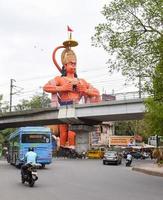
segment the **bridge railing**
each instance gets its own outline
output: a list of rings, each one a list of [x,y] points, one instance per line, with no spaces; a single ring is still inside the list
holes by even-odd
[[[127,100],[136,99],[140,98],[140,93],[138,91],[134,91],[134,92],[115,93],[116,94],[107,95],[109,94],[102,94],[101,96],[102,102],[108,101]],[[40,109],[41,108],[56,107],[60,107],[59,102],[58,104],[56,99],[52,100],[54,99],[52,99],[51,105],[41,105]],[[13,112],[18,111],[30,110],[26,108],[28,107],[24,107],[19,104],[19,108],[16,104],[16,106],[12,106],[12,110]],[[1,113],[5,112],[9,112],[9,107],[2,107],[0,111],[0,113],[3,112]],[[150,95],[143,93],[141,94],[141,98],[146,98]],[[79,103],[80,104],[86,104],[84,100],[84,99],[83,97]],[[36,108],[31,108],[34,109],[38,109],[38,107]]]
[[[107,101],[127,100],[136,99],[142,98],[143,99],[148,97],[150,95],[146,93],[142,93],[140,98],[140,93],[137,91],[133,91],[135,92],[125,92],[121,93],[109,94],[110,95],[106,94],[102,94],[101,97],[102,102]],[[83,98],[80,102],[82,104],[84,104],[85,103]]]
[[[142,98],[146,98],[150,95],[146,93],[141,93],[141,95],[139,91],[133,91],[135,92],[130,92],[120,93],[116,93],[115,96],[116,100],[124,100],[135,99]]]

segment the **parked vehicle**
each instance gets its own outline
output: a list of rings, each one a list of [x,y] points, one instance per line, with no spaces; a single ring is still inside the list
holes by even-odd
[[[144,159],[149,158],[149,154],[145,153],[146,152],[135,151],[131,151],[131,154],[134,159]],[[123,155],[123,156],[126,160],[127,156],[127,152],[124,152]]]
[[[104,151],[98,150],[100,149],[96,149],[94,150],[88,150],[86,156],[90,159],[102,159],[104,155]]]
[[[105,165],[111,163],[116,164],[118,164],[116,165],[121,164],[122,160],[122,158],[121,154],[117,153],[119,152],[113,151],[108,151],[104,154],[103,161],[104,166]]]
[[[146,158],[141,152],[135,151],[137,152],[131,152],[132,157],[136,159],[145,159]]]
[[[26,165],[22,167],[21,172],[21,181],[23,185],[26,181],[28,183],[30,187],[33,187],[35,183],[35,181],[39,180],[38,179],[36,166],[29,163],[27,164]]]

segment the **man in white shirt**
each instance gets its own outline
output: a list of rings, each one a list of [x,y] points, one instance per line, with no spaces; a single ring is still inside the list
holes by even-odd
[[[128,152],[126,160],[126,166],[130,166],[132,162],[132,156],[130,152]]]
[[[132,156],[130,152],[127,154],[127,160],[132,161]]]
[[[25,164],[21,167],[21,172],[22,174],[26,174],[27,173],[28,165],[28,164],[32,164],[32,165],[36,164],[37,156],[38,155],[34,152],[34,148],[30,147],[28,150],[28,151],[25,155],[24,162],[25,160]]]
[[[29,148],[27,153],[25,154],[25,158],[26,164],[30,163],[31,164],[36,164],[37,155],[34,151],[34,148]]]

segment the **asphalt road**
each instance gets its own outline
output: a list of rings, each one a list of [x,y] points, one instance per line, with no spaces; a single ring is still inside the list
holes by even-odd
[[[162,200],[163,196],[163,178],[159,177],[151,176],[130,170],[132,168],[128,168],[123,164],[119,166],[109,165],[103,165],[101,160],[64,160],[58,159],[44,169],[38,170],[39,179],[33,188],[31,188],[27,185],[22,185],[20,179],[20,171],[13,166],[9,165],[6,161],[0,161],[0,199],[3,200],[69,200],[139,200]],[[133,163],[133,165],[138,164],[137,161]],[[138,162],[149,162],[144,160]]]

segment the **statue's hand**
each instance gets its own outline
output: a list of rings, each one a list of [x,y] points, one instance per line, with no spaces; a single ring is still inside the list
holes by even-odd
[[[61,91],[69,91],[67,92],[72,91],[73,91],[73,87],[72,83],[68,82],[66,83],[62,86]]]
[[[80,92],[85,93],[87,89],[86,85],[84,84],[79,83],[77,86],[77,91]]]

